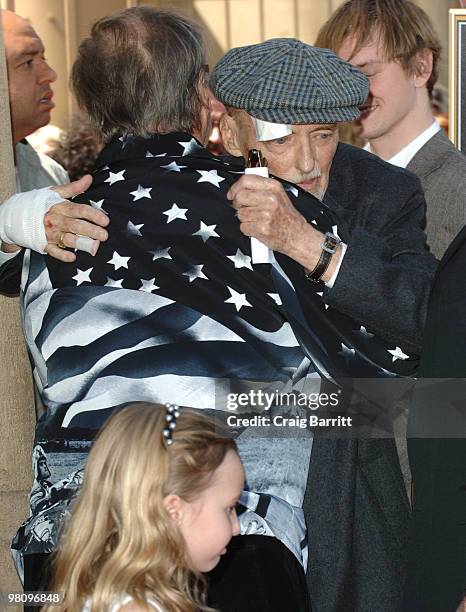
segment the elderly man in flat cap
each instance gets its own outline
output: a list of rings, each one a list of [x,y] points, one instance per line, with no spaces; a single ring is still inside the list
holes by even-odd
[[[230,154],[247,158],[249,149],[259,149],[267,160],[270,173],[294,184],[323,201],[334,214],[338,224],[332,236],[325,236],[292,205],[297,190],[285,189],[275,180],[254,176],[242,176],[228,194],[238,212],[242,231],[249,236],[254,236],[274,250],[284,253],[302,265],[310,282],[323,281],[323,297],[327,305],[366,321],[372,331],[397,344],[402,341],[415,353],[419,352],[431,280],[437,261],[427,253],[424,234],[425,203],[419,181],[410,174],[393,167],[357,148],[338,143],[338,123],[358,118],[361,101],[368,91],[368,80],[356,70],[350,70],[331,52],[291,39],[273,39],[260,44],[232,49],[222,58],[213,71],[210,84],[214,94],[228,108],[220,123],[224,146]]]

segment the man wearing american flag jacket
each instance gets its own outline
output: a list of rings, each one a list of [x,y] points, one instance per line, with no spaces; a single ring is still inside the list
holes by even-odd
[[[408,348],[383,341],[360,323],[323,303],[321,282],[309,283],[299,265],[277,252],[269,264],[252,264],[250,240],[239,229],[240,223],[226,195],[244,171],[243,159],[216,159],[204,147],[209,131],[208,108],[209,93],[204,81],[202,48],[197,30],[184,18],[144,7],[123,11],[98,22],[81,46],[73,72],[74,90],[107,141],[94,171],[92,187],[78,199],[104,211],[110,217],[108,242],[102,243],[95,257],[79,251],[75,262],[63,263],[28,251],[25,256],[22,293],[23,323],[37,383],[48,412],[39,421],[35,437],[46,455],[51,484],[41,507],[20,529],[12,545],[20,567],[24,562],[26,586],[37,586],[34,564],[54,549],[58,525],[66,514],[69,500],[79,487],[87,450],[97,430],[115,407],[131,401],[157,401],[227,412],[223,391],[251,382],[273,390],[320,390],[322,380],[344,389],[346,379],[410,374],[414,363]],[[321,542],[302,506],[309,472],[317,471],[322,478],[327,467],[324,453],[310,463],[313,441],[310,435],[260,437],[241,427],[237,441],[245,464],[248,489],[243,495],[242,532],[211,579],[211,603],[223,610],[308,610],[309,602],[303,569],[307,556],[306,524],[311,535],[309,557],[313,564],[334,536],[334,554],[352,564],[334,584],[312,584],[311,598],[320,601],[319,590],[333,594],[328,610],[367,610],[367,597],[376,597],[378,610],[395,610],[401,559],[398,545],[386,546],[384,535],[360,523],[360,511],[380,512],[383,524],[402,524],[407,512],[395,449],[381,443],[377,450],[391,487],[374,496],[355,466],[355,440],[349,454],[343,456],[360,495],[341,499],[332,508],[332,516]],[[326,205],[287,182],[282,183],[297,210],[322,233],[331,232],[337,221]],[[353,96],[347,109],[355,117],[368,85],[348,64],[337,59],[343,87]],[[338,521],[346,525],[348,515],[352,534],[333,532]],[[363,588],[371,566],[377,586]],[[327,111],[340,121],[338,102]],[[390,497],[394,482],[399,484],[398,497]],[[338,483],[345,476],[328,473]],[[254,414],[251,404],[241,410]]]

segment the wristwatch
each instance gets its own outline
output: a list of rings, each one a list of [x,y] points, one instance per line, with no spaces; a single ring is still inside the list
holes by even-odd
[[[338,237],[330,232],[327,232],[324,237],[324,240],[321,246],[322,250],[320,257],[314,269],[310,272],[304,274],[308,280],[316,282],[320,280],[326,271],[333,255],[336,251],[341,241]]]

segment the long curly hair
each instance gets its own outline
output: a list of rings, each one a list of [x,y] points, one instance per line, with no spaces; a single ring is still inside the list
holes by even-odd
[[[152,595],[165,612],[207,611],[204,578],[190,569],[183,536],[163,505],[163,498],[173,493],[191,502],[208,486],[213,473],[220,465],[229,449],[237,451],[234,440],[226,436],[217,423],[194,410],[182,409],[173,434],[173,444],[167,447],[162,434],[166,424],[166,408],[160,405],[139,403],[121,409],[109,419],[100,432],[89,454],[84,477],[84,483],[63,533],[54,560],[54,577],[51,590],[64,593],[64,600],[59,607],[53,607],[54,612],[79,612],[87,599],[92,601],[92,611],[108,611],[115,600],[127,594],[150,611],[148,600]]]

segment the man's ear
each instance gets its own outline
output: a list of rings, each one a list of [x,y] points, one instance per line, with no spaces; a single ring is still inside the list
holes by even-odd
[[[432,49],[424,48],[417,52],[416,57],[416,64],[414,76],[414,82],[416,87],[421,87],[425,86],[431,75],[433,67],[433,58]]]
[[[239,145],[240,141],[239,136],[239,128],[235,120],[227,113],[225,113],[220,117],[219,128],[224,147],[229,154],[238,157],[243,155]]]
[[[182,516],[182,500],[178,495],[174,494],[168,494],[163,500],[163,504],[168,513],[177,526],[179,526],[181,522]]]

